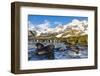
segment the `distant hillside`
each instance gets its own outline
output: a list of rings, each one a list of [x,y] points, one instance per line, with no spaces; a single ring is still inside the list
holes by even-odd
[[[58,39],[66,43],[67,42],[73,43],[74,45],[74,43],[83,44],[87,44],[88,36],[88,25],[87,21],[83,20],[84,21],[74,20],[70,23],[65,25],[59,25],[54,28],[50,28],[46,27],[45,29],[40,27],[34,27],[36,26],[32,27],[29,27],[28,31],[31,32],[28,34],[30,38],[30,34],[31,35],[36,38],[36,37],[40,38],[38,37],[47,38],[54,39]]]

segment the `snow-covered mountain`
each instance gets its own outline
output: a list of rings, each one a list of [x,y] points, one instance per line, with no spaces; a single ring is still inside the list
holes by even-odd
[[[56,36],[56,37],[60,38],[58,37],[65,37],[63,38],[69,37],[75,35],[73,36],[80,35],[86,35],[88,32],[87,33],[88,25],[87,21],[83,20],[85,21],[80,21],[75,19],[75,21],[74,19],[71,23],[64,25],[63,30],[64,31]]]
[[[86,35],[87,33],[88,26],[88,22],[85,20],[80,21],[76,19],[73,19],[75,20],[71,20],[73,21],[69,23],[64,25],[59,25],[54,28],[52,28],[48,27],[48,23],[43,24],[36,26],[35,26],[31,24],[33,26],[29,26],[29,31],[36,31],[36,36],[40,36],[44,34],[44,35],[48,35],[47,36],[51,34],[55,34],[55,37],[60,38],[58,37],[63,37],[64,38],[69,37],[75,35]]]

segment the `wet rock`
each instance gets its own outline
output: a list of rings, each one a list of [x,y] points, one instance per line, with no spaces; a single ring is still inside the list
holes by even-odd
[[[54,45],[53,44],[45,46],[41,43],[37,43],[36,46],[37,47],[36,50],[36,54],[42,56],[44,55],[45,56],[49,59],[54,59],[54,50],[53,52],[54,48]]]

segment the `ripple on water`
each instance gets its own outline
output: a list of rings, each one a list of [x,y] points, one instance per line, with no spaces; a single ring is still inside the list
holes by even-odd
[[[68,52],[69,50],[63,50],[63,51],[55,49],[54,52],[54,59],[77,59],[88,58],[88,48],[86,47],[80,47],[80,56],[75,56],[77,57],[70,56]],[[28,49],[28,59],[31,60],[47,60],[47,57],[45,56],[39,56],[35,54],[36,50],[35,44],[36,43],[32,42],[30,44],[29,42]],[[62,43],[55,43],[56,48],[59,47],[63,47],[65,49],[65,46],[67,46]],[[48,44],[50,44],[49,42]]]

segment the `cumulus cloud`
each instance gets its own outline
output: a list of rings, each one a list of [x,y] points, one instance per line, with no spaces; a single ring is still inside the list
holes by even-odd
[[[73,19],[69,24],[68,22],[65,26],[64,24],[64,28],[69,28],[77,30],[82,30],[83,32],[86,28],[87,30],[88,22],[87,20],[83,20]]]
[[[81,22],[77,19],[73,19],[72,22],[74,23],[78,23]]]
[[[44,29],[48,29],[50,24],[51,23],[47,20],[44,20],[44,23],[37,25],[38,27],[44,30]]]
[[[61,22],[55,22],[53,23],[57,26],[54,28],[50,27],[53,26],[49,23],[51,22],[47,20],[45,20],[40,24],[36,25],[32,24],[29,20],[28,23],[28,25],[30,30],[35,30],[39,36],[41,33],[48,33],[61,32],[62,31],[63,33],[64,29],[65,31],[67,27],[68,28],[79,30],[86,31],[87,29],[88,21],[86,20],[81,20],[81,21],[77,19],[73,19],[70,23],[67,23],[63,25],[62,24]]]
[[[32,21],[28,21],[28,29],[30,30],[32,30],[36,27],[30,22]]]
[[[77,19],[73,19],[72,22],[69,23],[69,25],[75,25],[80,24],[80,21]]]
[[[28,27],[29,29],[33,29],[37,28],[42,30],[47,29],[49,28],[50,22],[48,20],[44,20],[44,22],[40,24],[36,25],[32,24],[32,22],[30,21],[28,21]]]
[[[84,20],[82,20],[82,22],[84,25],[88,25],[88,21]]]

